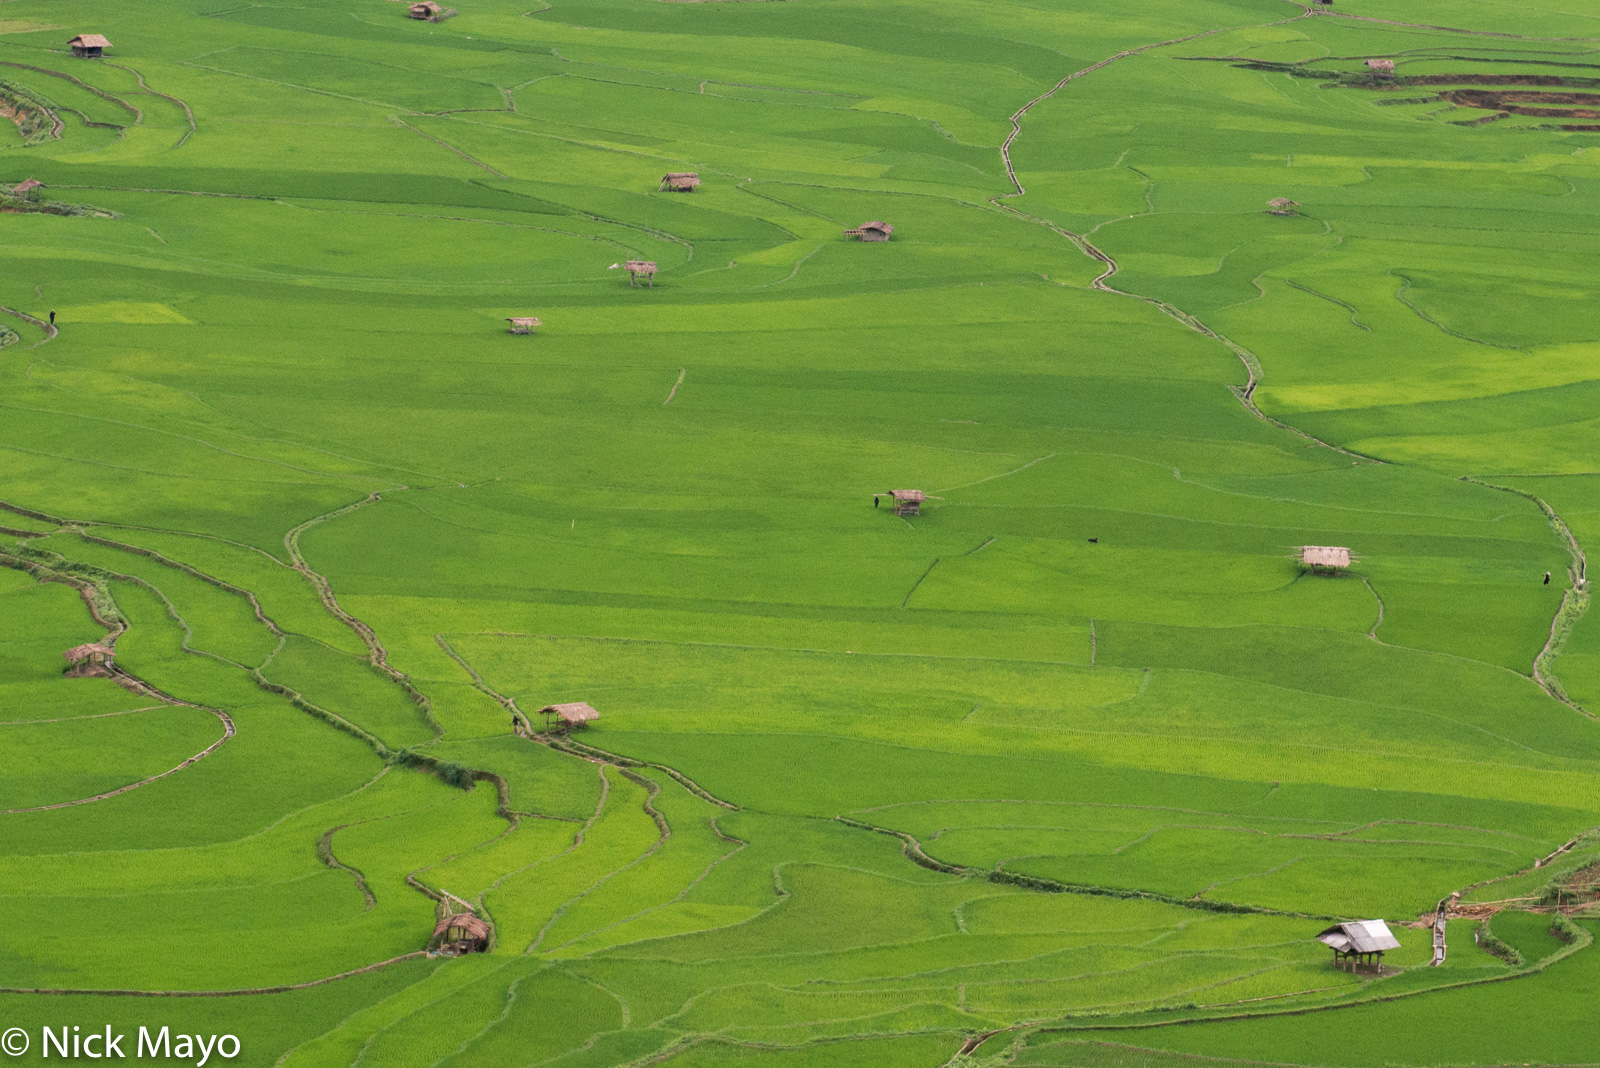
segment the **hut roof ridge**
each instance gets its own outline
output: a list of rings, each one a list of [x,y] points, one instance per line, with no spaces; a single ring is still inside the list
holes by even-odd
[[[1318,940],[1338,951],[1360,953],[1383,952],[1400,948],[1400,944],[1382,919],[1346,922],[1329,927],[1318,935]]]
[[[548,713],[556,715],[565,722],[570,723],[588,722],[599,718],[599,713],[590,705],[584,702],[568,702],[548,705],[539,710],[540,714]]]

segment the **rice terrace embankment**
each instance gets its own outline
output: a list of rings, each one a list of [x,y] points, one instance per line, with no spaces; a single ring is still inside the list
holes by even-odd
[[[0,1029],[21,1028],[39,1061],[41,1027],[238,1035],[240,1065],[329,1066],[1217,1068],[1592,1064],[1600,959],[1600,617],[1591,611],[1585,552],[1600,539],[1600,27],[1589,1],[1245,0],[790,0],[786,2],[263,0],[247,4],[11,0],[0,6],[0,865]],[[1339,931],[1393,935],[1340,958]]]

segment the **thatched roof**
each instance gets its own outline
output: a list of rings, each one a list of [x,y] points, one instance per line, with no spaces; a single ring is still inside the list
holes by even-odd
[[[924,491],[913,489],[890,490],[888,495],[897,501],[912,502],[921,502],[927,499]]]
[[[107,38],[99,34],[81,34],[68,41],[69,46],[89,48],[95,47],[104,48],[112,47]]]
[[[28,178],[12,188],[11,193],[18,195],[24,194],[34,189],[43,187],[44,183],[36,179]]]
[[[1341,568],[1349,567],[1351,560],[1350,550],[1345,547],[1323,546],[1303,546],[1300,550],[1302,564],[1310,566],[1319,566]]]
[[[624,263],[624,268],[629,271],[635,273],[654,273],[657,269],[657,263],[654,261],[645,261],[629,260]]]
[[[857,236],[866,231],[872,231],[886,235],[894,233],[894,226],[885,222],[877,220],[865,222],[856,228],[844,231],[847,236]]]
[[[410,5],[409,11],[414,16],[421,14],[426,15],[437,15],[441,10],[441,6],[433,0],[421,0]]]
[[[1379,919],[1338,924],[1325,930],[1317,936],[1318,940],[1340,952],[1360,953],[1383,952],[1400,948],[1400,943],[1394,937],[1384,921]]]
[[[521,328],[528,328],[542,326],[542,321],[536,317],[507,317],[506,321],[514,327]]]
[[[661,180],[662,188],[685,189],[692,189],[701,183],[697,172],[668,172]]]
[[[1395,67],[1395,62],[1390,59],[1369,59],[1364,62],[1368,69],[1376,73],[1382,73],[1393,74]]]
[[[446,917],[439,921],[433,933],[435,938],[447,936],[449,931],[453,928],[459,929],[466,938],[487,940],[490,932],[489,925],[479,917],[470,913],[462,913]]]
[[[74,663],[98,656],[109,658],[114,657],[114,650],[109,646],[96,643],[88,643],[68,649],[62,654],[65,659]]]
[[[1278,197],[1268,201],[1268,206],[1274,209],[1280,210],[1299,206],[1297,202],[1285,197]]]
[[[555,715],[568,724],[577,724],[599,719],[599,713],[589,704],[580,702],[549,705],[539,710],[541,714],[549,713]]]

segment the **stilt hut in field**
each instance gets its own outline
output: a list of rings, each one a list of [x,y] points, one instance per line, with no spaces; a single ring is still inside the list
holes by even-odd
[[[1317,936],[1317,940],[1330,947],[1333,953],[1333,962],[1336,967],[1347,967],[1352,971],[1361,966],[1368,966],[1381,971],[1384,952],[1400,948],[1400,944],[1382,919],[1342,923],[1328,928]]]
[[[619,264],[614,263],[608,269],[624,269],[628,272],[630,280],[630,287],[635,286],[640,278],[645,278],[650,287],[653,288],[653,279],[657,269],[657,263],[653,261],[629,260]]]
[[[699,177],[697,172],[669,172],[662,178],[659,191],[691,192],[701,184]]]
[[[558,720],[565,730],[582,727],[586,724],[599,718],[599,713],[589,704],[580,702],[549,705],[541,709],[539,713],[545,716],[546,731],[550,730],[553,722]]]
[[[912,516],[919,515],[921,503],[927,499],[924,491],[914,489],[888,490],[888,496],[893,500],[895,514],[901,516]]]
[[[1295,210],[1299,205],[1291,199],[1284,197],[1277,197],[1268,202],[1269,214],[1281,216],[1291,216],[1296,214]]]
[[[99,34],[79,34],[67,42],[74,56],[82,58],[101,58],[105,49],[110,48],[111,44],[107,38]]]
[[[109,646],[96,643],[90,643],[77,646],[65,651],[62,656],[69,662],[64,674],[70,677],[111,677],[115,651]]]
[[[866,242],[881,242],[888,241],[894,230],[894,226],[882,221],[868,221],[856,228],[842,231],[847,238],[854,237]]]
[[[1390,59],[1369,59],[1364,62],[1370,73],[1377,77],[1393,77],[1395,72],[1395,62]]]
[[[542,321],[537,317],[509,317],[505,320],[510,324],[508,333],[525,335],[533,333],[535,329],[542,326]]]
[[[491,929],[487,922],[473,913],[461,913],[440,918],[434,930],[431,943],[440,952],[453,955],[486,951],[489,945]]]
[[[32,178],[28,178],[10,189],[11,195],[19,197],[26,196],[35,190],[43,187],[44,183]]]
[[[1336,574],[1349,568],[1352,558],[1350,550],[1346,547],[1330,546],[1301,546],[1298,551],[1300,565],[1314,573]]]
[[[420,0],[420,2],[411,3],[408,8],[408,16],[413,19],[434,22],[439,22],[456,14],[455,9],[443,7],[434,0]]]

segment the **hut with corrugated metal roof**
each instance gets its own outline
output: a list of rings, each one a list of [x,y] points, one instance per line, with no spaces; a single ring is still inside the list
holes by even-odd
[[[1300,565],[1314,573],[1320,572],[1334,574],[1348,569],[1352,559],[1351,551],[1347,547],[1333,546],[1303,546],[1298,549]]]
[[[1291,199],[1284,197],[1277,197],[1268,202],[1269,214],[1284,216],[1290,216],[1297,214],[1295,210],[1299,205]]]
[[[844,236],[857,238],[862,241],[871,242],[881,242],[888,241],[894,230],[893,226],[885,222],[876,220],[863,223],[859,227],[843,231]]]
[[[485,952],[489,946],[491,929],[488,923],[473,913],[460,913],[442,917],[437,924],[429,944],[440,952],[453,955],[475,952]]]
[[[528,335],[542,325],[542,321],[537,317],[526,316],[528,317],[507,317],[506,321],[510,324],[508,331],[513,334]]]
[[[1400,944],[1382,919],[1342,923],[1328,928],[1317,936],[1317,940],[1333,950],[1333,960],[1336,967],[1349,967],[1352,971],[1361,966],[1369,966],[1381,971],[1383,954],[1387,951],[1399,949]]]
[[[102,57],[104,50],[112,46],[109,40],[101,34],[79,34],[67,42],[74,56],[82,58],[98,58]]]
[[[659,191],[691,192],[701,184],[700,179],[697,172],[669,172],[662,178]]]
[[[599,718],[599,712],[589,704],[582,702],[553,704],[540,709],[539,713],[545,716],[546,731],[550,730],[553,722],[558,721],[563,729],[568,730],[581,727]]]
[[[1395,62],[1391,59],[1367,59],[1365,65],[1370,73],[1376,76],[1385,77],[1392,77],[1395,72]]]
[[[69,663],[64,673],[70,677],[111,677],[114,660],[114,649],[110,646],[98,643],[88,643],[66,650],[62,655]]]
[[[628,273],[630,281],[630,287],[635,286],[639,278],[644,278],[653,289],[653,277],[657,271],[657,263],[652,261],[628,260],[621,263],[614,263],[607,269],[625,269]]]

